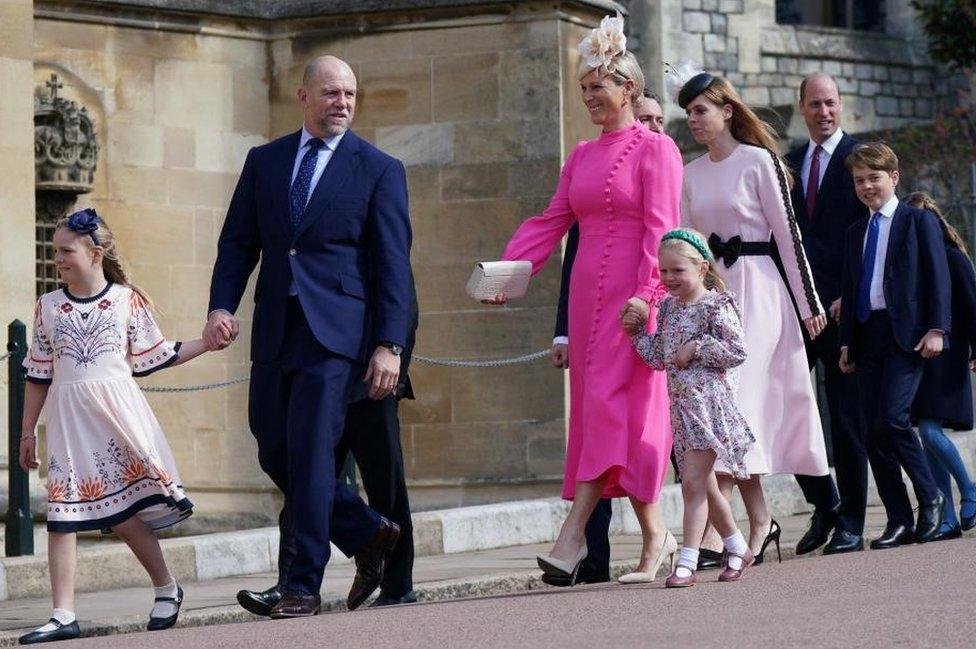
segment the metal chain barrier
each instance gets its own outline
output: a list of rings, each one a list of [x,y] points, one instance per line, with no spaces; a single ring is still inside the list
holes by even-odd
[[[420,363],[437,366],[454,367],[494,368],[535,361],[547,357],[550,351],[548,348],[534,353],[508,358],[475,360],[431,358],[417,354],[412,356],[412,360]],[[157,393],[181,393],[212,390],[249,382],[250,376],[243,376],[225,381],[199,385],[183,386],[140,386],[144,392]],[[8,352],[0,355],[0,363],[5,362],[12,354]]]
[[[430,365],[452,367],[476,367],[483,368],[502,367],[510,365],[529,362],[544,358],[548,356],[550,350],[546,349],[533,353],[510,358],[477,360],[447,359],[430,358],[420,355],[413,355],[411,360]],[[144,392],[161,393],[182,393],[217,389],[247,382],[249,381],[249,377],[245,376],[222,382],[192,386],[140,386]]]

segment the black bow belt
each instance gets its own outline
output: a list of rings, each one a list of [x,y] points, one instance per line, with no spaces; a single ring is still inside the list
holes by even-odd
[[[713,233],[708,237],[708,244],[711,251],[716,260],[722,259],[726,269],[730,267],[742,256],[772,256],[772,246],[769,241],[753,242],[743,242],[740,236],[734,236],[724,242],[717,234]]]

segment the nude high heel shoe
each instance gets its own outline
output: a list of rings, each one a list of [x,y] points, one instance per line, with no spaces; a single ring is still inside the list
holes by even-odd
[[[585,542],[580,548],[574,561],[565,561],[546,555],[537,555],[537,564],[544,574],[555,577],[568,578],[571,586],[575,585],[580,567],[588,555],[588,551]]]
[[[668,530],[661,549],[655,562],[647,572],[633,572],[622,575],[617,581],[623,584],[650,583],[654,581],[658,572],[664,561],[665,557],[670,557],[671,567],[673,571],[675,555],[678,549],[677,541]]]

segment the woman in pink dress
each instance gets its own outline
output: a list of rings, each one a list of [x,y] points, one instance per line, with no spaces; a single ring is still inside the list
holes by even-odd
[[[788,177],[776,152],[775,130],[756,116],[727,80],[703,72],[688,80],[678,96],[678,104],[687,111],[689,126],[696,141],[707,146],[709,152],[686,165],[681,203],[682,221],[707,235],[715,257],[722,260],[724,278],[740,303],[747,359],[739,369],[738,405],[757,440],[745,457],[748,479],[737,481],[750,519],[750,546],[759,562],[769,541],[779,542],[779,527],[767,511],[759,476],[778,473],[826,476],[828,469],[823,433],[811,382],[801,329],[794,307],[794,301],[810,337],[816,337],[826,325],[825,312],[818,300],[788,195]],[[730,498],[734,481],[727,468],[720,470],[719,484]],[[774,244],[784,265],[785,284],[772,256]]]
[[[540,270],[574,222],[580,223],[580,241],[569,290],[569,367],[571,403],[568,444],[562,496],[574,503],[549,556],[539,556],[540,567],[549,574],[573,578],[586,553],[584,534],[586,522],[600,498],[629,496],[640,521],[644,542],[638,571],[645,581],[652,580],[664,557],[676,551],[676,543],[665,527],[656,503],[668,468],[671,443],[666,376],[642,363],[620,326],[619,315],[629,299],[636,296],[648,306],[648,325],[654,328],[657,300],[666,295],[658,276],[657,249],[662,235],[678,224],[682,163],[678,149],[669,137],[647,130],[634,120],[633,99],[641,96],[645,80],[635,57],[621,48],[602,59],[589,56],[580,73],[582,98],[593,122],[604,129],[599,138],[578,144],[566,161],[555,194],[544,212],[523,222],[505,249],[504,260],[531,260],[534,274]],[[489,302],[504,304],[504,294]]]

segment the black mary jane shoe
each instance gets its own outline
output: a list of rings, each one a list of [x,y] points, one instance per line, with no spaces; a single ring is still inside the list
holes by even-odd
[[[156,597],[154,602],[170,602],[174,603],[177,609],[173,615],[165,617],[150,617],[147,627],[147,631],[155,631],[168,629],[174,626],[178,619],[184,596],[182,587],[177,584],[177,593],[176,597]]]
[[[66,625],[62,624],[53,618],[48,621],[58,627],[49,631],[44,631],[36,630],[21,636],[18,639],[19,644],[32,644],[74,639],[80,637],[80,628],[77,621],[73,621]]]

